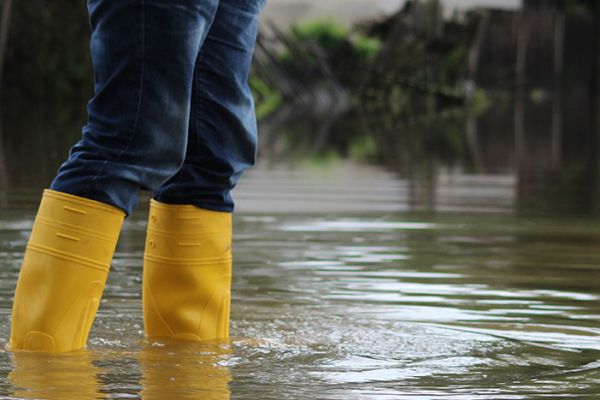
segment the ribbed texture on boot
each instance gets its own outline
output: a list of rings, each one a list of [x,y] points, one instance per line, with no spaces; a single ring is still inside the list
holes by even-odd
[[[14,299],[10,346],[11,350],[23,350],[53,352],[63,352],[84,348],[97,310],[125,214],[117,208],[91,200],[50,190],[45,190],[25,253]]]
[[[231,270],[231,214],[201,209],[190,205],[170,205],[151,200],[144,262],[143,297],[145,329],[147,337],[160,337],[199,341],[227,338],[229,329]]]

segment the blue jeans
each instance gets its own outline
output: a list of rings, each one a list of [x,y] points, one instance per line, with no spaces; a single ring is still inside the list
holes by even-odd
[[[155,199],[168,204],[189,204],[212,210],[232,212],[233,202],[230,192],[243,172],[255,163],[257,132],[253,100],[248,84],[248,76],[258,28],[258,18],[266,0],[87,0],[92,31],[91,48],[95,79],[95,93],[88,105],[88,121],[83,130],[82,139],[72,147],[68,159],[60,168],[50,189],[103,202],[117,207],[130,214],[136,206],[140,189],[151,190]]]

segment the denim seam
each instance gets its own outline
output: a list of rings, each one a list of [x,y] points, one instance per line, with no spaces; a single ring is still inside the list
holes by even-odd
[[[119,162],[124,154],[131,146],[134,140],[140,116],[142,103],[144,82],[145,50],[146,43],[145,42],[146,31],[145,10],[145,0],[141,0],[142,7],[141,30],[141,59],[140,78],[138,100],[135,117],[133,122],[129,129],[130,138],[127,144],[119,153],[116,158],[115,162]],[[105,168],[109,160],[105,160],[100,167],[96,175],[92,179],[87,192],[88,197],[96,181],[104,171]]]

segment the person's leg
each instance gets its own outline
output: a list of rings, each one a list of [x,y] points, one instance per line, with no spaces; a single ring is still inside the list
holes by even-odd
[[[147,336],[194,340],[225,339],[229,334],[229,312],[232,262],[231,255],[231,215],[233,204],[230,192],[243,171],[254,163],[256,150],[256,122],[253,101],[248,84],[248,76],[257,33],[259,15],[265,0],[220,0],[216,16],[199,56],[195,73],[188,147],[184,165],[176,175],[154,193],[154,199],[151,203],[144,263],[143,296],[145,331]]]
[[[91,47],[95,78],[95,94],[88,106],[89,117],[81,140],[72,148],[68,159],[61,167],[50,189],[95,200],[118,207],[129,214],[137,204],[139,189],[156,190],[177,172],[183,163],[186,150],[195,61],[216,13],[218,0],[89,0],[88,5],[92,30]]]
[[[256,155],[257,133],[255,112],[253,99],[248,83],[248,77],[255,46],[260,13],[267,0],[221,0],[214,21],[198,58],[195,71],[187,153],[182,169],[154,193],[154,200],[169,204],[190,204],[209,210],[232,212],[234,205],[230,192],[244,171],[254,164]]]
[[[25,254],[14,299],[10,344],[11,350],[34,350],[52,352],[69,351],[84,347],[98,307],[123,219],[135,207],[140,188],[156,189],[178,170],[184,160],[195,61],[216,12],[218,0],[88,0],[92,32],[91,44],[95,76],[95,94],[89,105],[89,120],[83,131],[83,138],[74,146],[49,190],[45,191]]]

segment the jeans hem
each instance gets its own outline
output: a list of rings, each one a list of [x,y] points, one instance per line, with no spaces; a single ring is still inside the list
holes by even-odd
[[[222,205],[203,202],[202,201],[168,200],[157,198],[153,196],[153,199],[161,203],[175,205],[191,205],[203,209],[220,212],[233,213],[234,209],[234,206]]]

